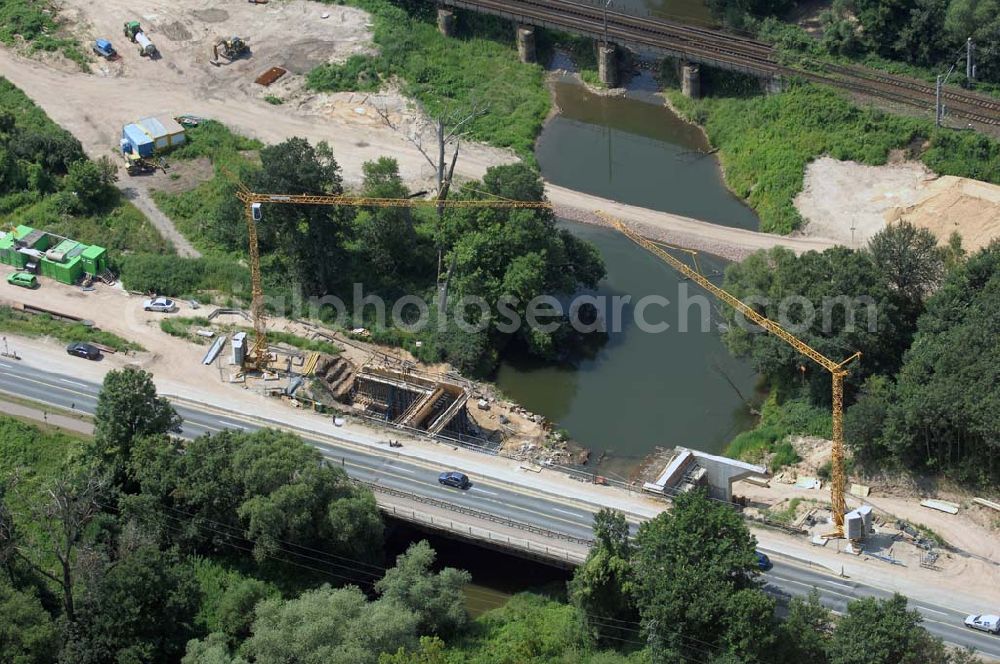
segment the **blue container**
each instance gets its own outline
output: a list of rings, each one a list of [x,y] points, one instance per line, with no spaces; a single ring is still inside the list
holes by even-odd
[[[132,154],[144,157],[151,157],[154,152],[154,140],[145,133],[142,128],[134,124],[128,124],[123,127],[122,136],[123,141],[128,144],[128,149]]]

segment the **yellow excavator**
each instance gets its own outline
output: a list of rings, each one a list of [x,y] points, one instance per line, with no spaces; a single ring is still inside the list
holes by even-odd
[[[221,65],[220,56],[231,62],[240,57],[249,53],[250,49],[246,39],[236,36],[229,38],[224,38],[217,40],[213,47],[213,55],[212,64],[217,65]]]

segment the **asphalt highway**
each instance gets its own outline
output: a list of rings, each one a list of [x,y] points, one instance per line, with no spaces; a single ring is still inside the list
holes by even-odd
[[[386,445],[386,451],[358,449],[350,439],[358,437],[346,431],[334,430],[326,440],[320,440],[295,430],[306,442],[317,447],[331,463],[340,463],[351,477],[380,484],[422,496],[448,500],[454,504],[493,514],[577,538],[590,538],[594,507],[558,496],[539,493],[483,477],[472,477],[473,486],[465,491],[444,487],[437,482],[438,473],[451,468],[441,468],[394,456]],[[88,414],[95,412],[100,385],[63,374],[39,370],[7,360],[0,360],[0,391],[37,402]],[[775,566],[764,575],[766,590],[780,599],[807,595],[814,586],[819,590],[823,604],[838,612],[845,612],[848,601],[865,597],[889,597],[889,592],[783,559],[780,552],[766,550]],[[975,648],[979,653],[1000,659],[1000,636],[969,630],[962,625],[966,614],[975,612],[996,613],[1000,607],[959,606],[952,608],[910,599],[910,605],[923,615],[926,629],[950,643]],[[183,421],[181,436],[191,438],[230,429],[252,431],[262,428],[260,424],[235,412],[219,413],[213,409],[178,402],[174,404]],[[67,363],[86,361],[67,356]],[[336,438],[345,439],[345,445],[334,442]],[[956,597],[955,605],[961,605],[961,597]]]

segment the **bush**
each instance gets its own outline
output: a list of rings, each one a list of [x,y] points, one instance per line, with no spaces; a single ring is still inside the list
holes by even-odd
[[[321,65],[308,73],[307,78],[307,86],[313,90],[333,92],[346,91],[358,91],[373,92],[378,90],[380,86],[377,63],[377,59],[372,56],[356,54],[349,57],[346,62],[342,64],[328,63]]]
[[[209,291],[249,298],[249,270],[231,259],[217,257],[185,258],[170,255],[141,253],[124,256],[120,259],[121,278],[124,286],[129,290],[155,293],[177,298],[190,298]]]
[[[49,336],[65,343],[84,341],[98,343],[119,351],[134,350],[145,350],[140,345],[126,340],[112,333],[100,330],[78,323],[73,323],[55,319],[47,315],[30,315],[15,311],[9,307],[4,306],[0,308],[0,331],[7,333],[33,337]]]

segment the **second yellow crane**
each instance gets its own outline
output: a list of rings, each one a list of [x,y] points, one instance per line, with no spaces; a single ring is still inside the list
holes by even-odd
[[[830,372],[832,379],[831,507],[834,529],[827,537],[843,538],[844,534],[844,517],[846,512],[843,425],[843,381],[848,372],[844,366],[861,357],[861,353],[857,352],[840,362],[827,357],[793,335],[776,323],[761,314],[728,292],[712,283],[699,271],[692,268],[666,251],[658,244],[644,237],[627,226],[620,220],[602,212],[597,213],[634,242],[658,257],[679,272],[768,332],[783,340],[797,351]]]

